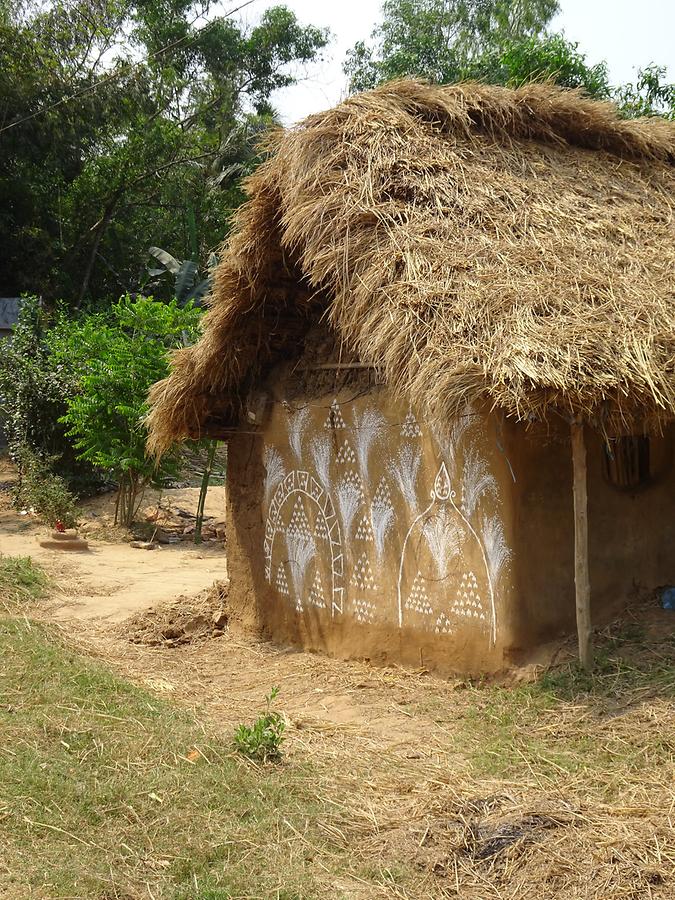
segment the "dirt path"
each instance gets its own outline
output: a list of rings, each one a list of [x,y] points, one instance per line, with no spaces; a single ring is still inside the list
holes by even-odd
[[[53,617],[63,621],[74,619],[103,620],[110,623],[120,622],[132,615],[183,595],[192,595],[227,577],[226,556],[221,542],[209,541],[198,547],[191,542],[161,545],[158,550],[148,551],[132,548],[129,543],[115,543],[88,535],[89,549],[85,552],[68,553],[40,548],[39,541],[47,536],[48,529],[34,523],[30,516],[22,516],[11,509],[6,497],[0,511],[0,554],[32,557],[56,573],[57,599],[52,608]],[[84,504],[82,510],[83,522],[97,535],[114,537],[110,517],[114,502],[113,495],[104,495]],[[185,488],[163,493],[164,502],[180,509],[195,510],[198,492],[197,488]],[[206,515],[223,517],[225,506],[224,487],[213,487],[208,493]],[[146,506],[155,504],[158,496],[150,494]]]

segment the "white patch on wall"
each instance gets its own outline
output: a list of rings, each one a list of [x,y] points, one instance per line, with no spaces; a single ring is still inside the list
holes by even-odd
[[[303,604],[306,577],[309,565],[316,555],[316,544],[311,536],[306,536],[289,528],[286,537],[288,552],[288,558],[294,589],[293,593],[295,601],[296,611],[302,612]]]
[[[376,590],[377,587],[367,553],[363,553],[355,562],[353,566],[350,582],[351,586],[358,588],[360,590]]]
[[[380,439],[387,426],[386,420],[380,412],[371,407],[367,407],[361,414],[354,414],[354,438],[361,476],[366,484],[369,479],[369,457],[372,446]]]
[[[327,418],[324,424],[324,428],[333,430],[346,428],[346,424],[339,405],[336,398],[333,400],[330,406]]]
[[[310,443],[310,451],[314,465],[320,481],[326,490],[330,492],[331,486],[331,478],[330,469],[332,452],[331,441],[327,436],[322,435],[313,438]]]
[[[416,438],[420,437],[422,433],[416,418],[411,410],[410,410],[403,421],[400,431],[400,433],[403,437],[410,438]]]
[[[409,443],[405,443],[399,449],[397,457],[389,462],[388,468],[399,488],[411,512],[415,512],[418,507],[417,484],[422,455],[421,450]]]
[[[395,513],[388,483],[385,476],[382,476],[371,504],[371,520],[376,552],[379,563],[383,560],[386,537],[395,522]]]
[[[349,540],[353,521],[364,498],[362,486],[358,476],[355,472],[351,471],[340,477],[335,490],[336,499],[343,525],[345,539]]]
[[[304,407],[290,414],[288,432],[290,445],[292,448],[296,458],[300,462],[302,458],[302,443],[305,432],[311,416],[311,412],[308,407]]]
[[[337,456],[337,462],[340,464],[355,464],[357,460],[355,452],[347,439],[346,438],[338,451]]]
[[[355,533],[355,539],[362,541],[373,542],[374,538],[371,523],[365,514],[361,519]]]
[[[426,587],[425,581],[420,571],[418,571],[413,582],[411,590],[405,605],[406,610],[430,617],[433,613],[433,609],[431,605]]]
[[[311,538],[311,533],[309,523],[301,496],[297,496],[291,518],[286,530],[288,535],[297,535],[306,538]]]
[[[264,487],[266,504],[269,503],[272,494],[278,485],[285,477],[286,471],[282,456],[278,449],[272,446],[266,445],[264,449],[263,463],[265,470],[265,482]]]
[[[376,613],[376,605],[371,601],[361,598],[353,600],[354,616],[357,622],[364,624],[373,624]]]

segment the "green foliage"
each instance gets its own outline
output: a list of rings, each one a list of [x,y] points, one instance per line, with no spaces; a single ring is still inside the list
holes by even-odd
[[[73,377],[76,360],[65,358],[56,363],[52,360],[46,337],[53,323],[51,316],[35,297],[25,297],[18,322],[10,338],[3,341],[0,356],[0,413],[12,458],[20,465],[20,454],[27,449],[43,459],[49,459],[72,489],[83,494],[97,483],[97,478],[91,466],[78,460],[60,418],[67,411],[67,400],[74,390]]]
[[[638,76],[635,84],[629,83],[619,87],[615,93],[615,99],[625,116],[630,118],[659,115],[671,120],[675,120],[675,84],[663,82],[667,71],[662,67],[653,65],[638,71]]]
[[[345,68],[353,92],[402,76],[418,76],[440,84],[461,80],[473,64],[481,57],[491,58],[503,47],[540,34],[558,10],[557,0],[443,0],[385,0],[382,9],[382,21],[373,32],[371,45],[360,42],[349,52]]]
[[[161,264],[162,268],[149,270],[149,274],[154,277],[168,272],[174,276],[174,295],[178,303],[182,306],[191,301],[197,305],[201,305],[201,301],[211,288],[211,275],[204,279],[200,279],[197,264],[192,260],[180,261],[164,250],[156,247],[149,247],[149,253]],[[218,258],[213,254],[209,261],[209,268],[212,269]]]
[[[74,496],[68,488],[66,481],[54,472],[55,461],[42,458],[28,447],[20,447],[16,456],[19,465],[20,477],[18,485],[14,492],[14,504],[20,507],[32,509],[46,525],[53,527],[59,522],[68,529],[77,525],[77,513]]]
[[[242,200],[238,177],[257,163],[260,156],[249,139],[275,120],[269,100],[274,90],[294,82],[296,65],[313,59],[327,41],[327,33],[311,26],[302,26],[285,6],[267,9],[252,28],[223,17],[207,19],[209,0],[30,0],[6,9],[0,19],[0,95],[4,101],[0,131],[0,237],[5,251],[0,259],[0,281],[6,294],[37,293],[49,300],[66,296],[75,307],[143,288],[145,249],[138,236],[157,246],[182,247],[202,264],[226,235],[231,214]],[[171,297],[168,285],[162,299]]]
[[[200,313],[190,302],[181,308],[175,300],[167,304],[148,298],[132,299],[128,294],[111,308],[109,316],[94,314],[74,322],[63,319],[50,333],[49,342],[55,365],[67,360],[78,360],[77,390],[67,400],[67,412],[61,417],[82,459],[108,472],[119,482],[120,490],[116,520],[128,526],[132,522],[145,487],[149,482],[160,483],[175,473],[176,458],[169,454],[158,466],[144,454],[147,432],[143,422],[147,409],[147,394],[150,387],[168,373],[168,351],[195,337]]]
[[[39,600],[45,596],[50,586],[50,580],[42,568],[29,557],[0,556],[0,602],[7,603],[20,603]]]
[[[282,716],[278,713],[271,710],[271,703],[278,696],[279,688],[274,686],[269,695],[265,696],[266,710],[256,721],[252,727],[242,724],[238,726],[234,736],[235,747],[241,754],[263,763],[278,760],[281,756],[281,745],[284,739],[285,723]]]
[[[636,83],[615,87],[610,84],[606,62],[590,64],[577,45],[559,34],[546,32],[546,27],[558,10],[558,3],[540,0],[388,0],[382,6],[382,21],[373,32],[370,43],[358,42],[348,53],[344,68],[352,91],[363,90],[396,78],[414,75],[439,84],[475,79],[486,83],[517,86],[530,82],[551,81],[563,87],[580,89],[591,98],[613,100],[624,117],[659,115],[675,119],[675,85],[664,83],[665,70],[655,65],[639,71]]]

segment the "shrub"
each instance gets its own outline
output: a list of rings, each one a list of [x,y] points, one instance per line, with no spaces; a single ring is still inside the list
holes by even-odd
[[[66,428],[60,420],[67,410],[67,403],[74,390],[73,370],[77,363],[74,359],[63,359],[56,364],[52,358],[48,340],[51,324],[50,317],[36,297],[26,297],[23,301],[19,319],[10,338],[3,340],[0,355],[0,410],[11,456],[21,468],[21,453],[26,448],[44,458],[50,458],[57,462],[62,476],[71,487],[75,485],[83,492],[97,483],[96,475],[90,465],[78,459],[72,440],[66,436]]]
[[[282,716],[278,713],[271,711],[271,703],[277,696],[279,692],[279,687],[273,687],[270,694],[266,696],[266,710],[256,721],[252,727],[242,724],[238,726],[234,736],[235,748],[243,755],[261,762],[278,760],[281,756],[281,745],[284,739],[285,723]]]
[[[81,459],[111,474],[119,485],[116,521],[128,526],[132,523],[141,501],[146,484],[153,483],[160,485],[177,473],[177,455],[168,453],[158,464],[146,456],[145,447],[147,432],[144,424],[149,387],[168,373],[168,356],[170,350],[181,346],[195,334],[200,314],[191,302],[182,308],[174,301],[167,304],[144,297],[133,299],[128,294],[112,307],[109,316],[91,315],[79,321],[63,322],[49,337],[53,363],[66,365],[76,359],[79,370],[75,392],[67,398],[67,409],[60,419],[68,428],[67,435],[72,439]]]
[[[52,471],[51,464],[55,461],[42,458],[26,445],[17,449],[16,453],[21,475],[19,483],[14,493],[14,501],[16,505],[32,508],[42,521],[52,527],[59,521],[67,528],[74,527],[77,523],[77,515],[74,496],[70,491],[64,479]]]

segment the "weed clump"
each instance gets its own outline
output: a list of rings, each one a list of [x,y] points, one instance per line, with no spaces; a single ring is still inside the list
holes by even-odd
[[[279,688],[274,686],[269,695],[265,696],[266,706],[265,712],[259,716],[252,727],[241,723],[235,732],[234,739],[235,746],[238,752],[247,757],[263,763],[280,760],[281,754],[281,745],[284,740],[285,723],[283,717],[277,712],[271,710],[271,703],[278,696]]]
[[[0,556],[0,601],[7,603],[17,603],[38,600],[44,597],[49,587],[49,579],[44,570],[29,557],[22,557]]]

